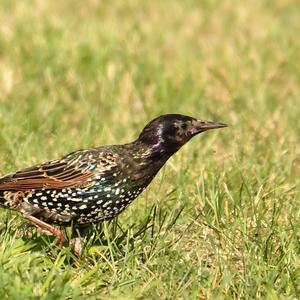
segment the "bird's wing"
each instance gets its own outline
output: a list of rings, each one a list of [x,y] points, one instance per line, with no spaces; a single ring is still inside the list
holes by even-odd
[[[114,154],[90,150],[85,150],[72,153],[59,160],[54,160],[22,170],[12,174],[0,178],[0,191],[11,191],[16,190],[18,191],[44,189],[61,189],[69,187],[74,187],[81,186],[90,181],[97,176],[105,175],[106,172],[112,170],[116,162],[116,158]]]

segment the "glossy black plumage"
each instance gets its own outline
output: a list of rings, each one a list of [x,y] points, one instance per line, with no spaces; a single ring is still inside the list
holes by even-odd
[[[131,143],[122,145],[105,146],[93,149],[76,151],[60,159],[47,162],[0,178],[0,205],[19,211],[30,221],[42,228],[46,224],[51,224],[81,226],[90,224],[115,217],[127,207],[148,185],[159,170],[175,152],[195,135],[209,129],[225,127],[225,124],[197,120],[191,117],[175,114],[161,116],[151,121],[143,130],[138,139]],[[56,234],[50,225],[47,229]]]

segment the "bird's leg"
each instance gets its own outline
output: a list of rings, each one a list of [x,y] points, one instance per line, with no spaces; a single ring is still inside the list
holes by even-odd
[[[76,256],[80,256],[82,251],[82,244],[84,239],[87,235],[89,231],[89,227],[84,227],[80,228],[73,228],[72,231],[71,242],[70,242],[73,248],[74,252],[74,253]]]
[[[25,216],[25,219],[32,223],[39,229],[43,232],[51,233],[51,234],[56,236],[56,238],[54,242],[54,244],[58,246],[62,246],[65,240],[65,236],[64,235],[59,229],[48,224],[33,216]]]

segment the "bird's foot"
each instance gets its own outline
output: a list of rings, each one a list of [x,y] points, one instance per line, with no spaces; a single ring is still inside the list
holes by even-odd
[[[25,219],[32,223],[33,224],[37,227],[39,231],[48,235],[54,235],[56,238],[53,244],[60,247],[64,244],[65,238],[65,237],[61,230],[48,224],[33,216],[25,216]]]
[[[82,228],[73,228],[72,236],[71,239],[70,243],[73,249],[74,253],[77,257],[81,256],[83,248],[85,237],[86,237],[88,233],[90,228],[88,227],[84,227]]]
[[[71,239],[70,243],[73,249],[74,253],[77,257],[81,256],[82,250],[82,238],[80,237],[76,237]]]

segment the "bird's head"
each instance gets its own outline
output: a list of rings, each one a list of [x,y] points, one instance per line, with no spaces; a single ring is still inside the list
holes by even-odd
[[[151,148],[161,152],[175,153],[178,150],[194,136],[202,132],[212,129],[222,128],[227,126],[226,124],[208,121],[198,120],[194,118],[188,116],[177,114],[166,114],[168,115],[163,115],[156,118],[146,125],[142,131],[139,137],[140,141],[146,144]]]

